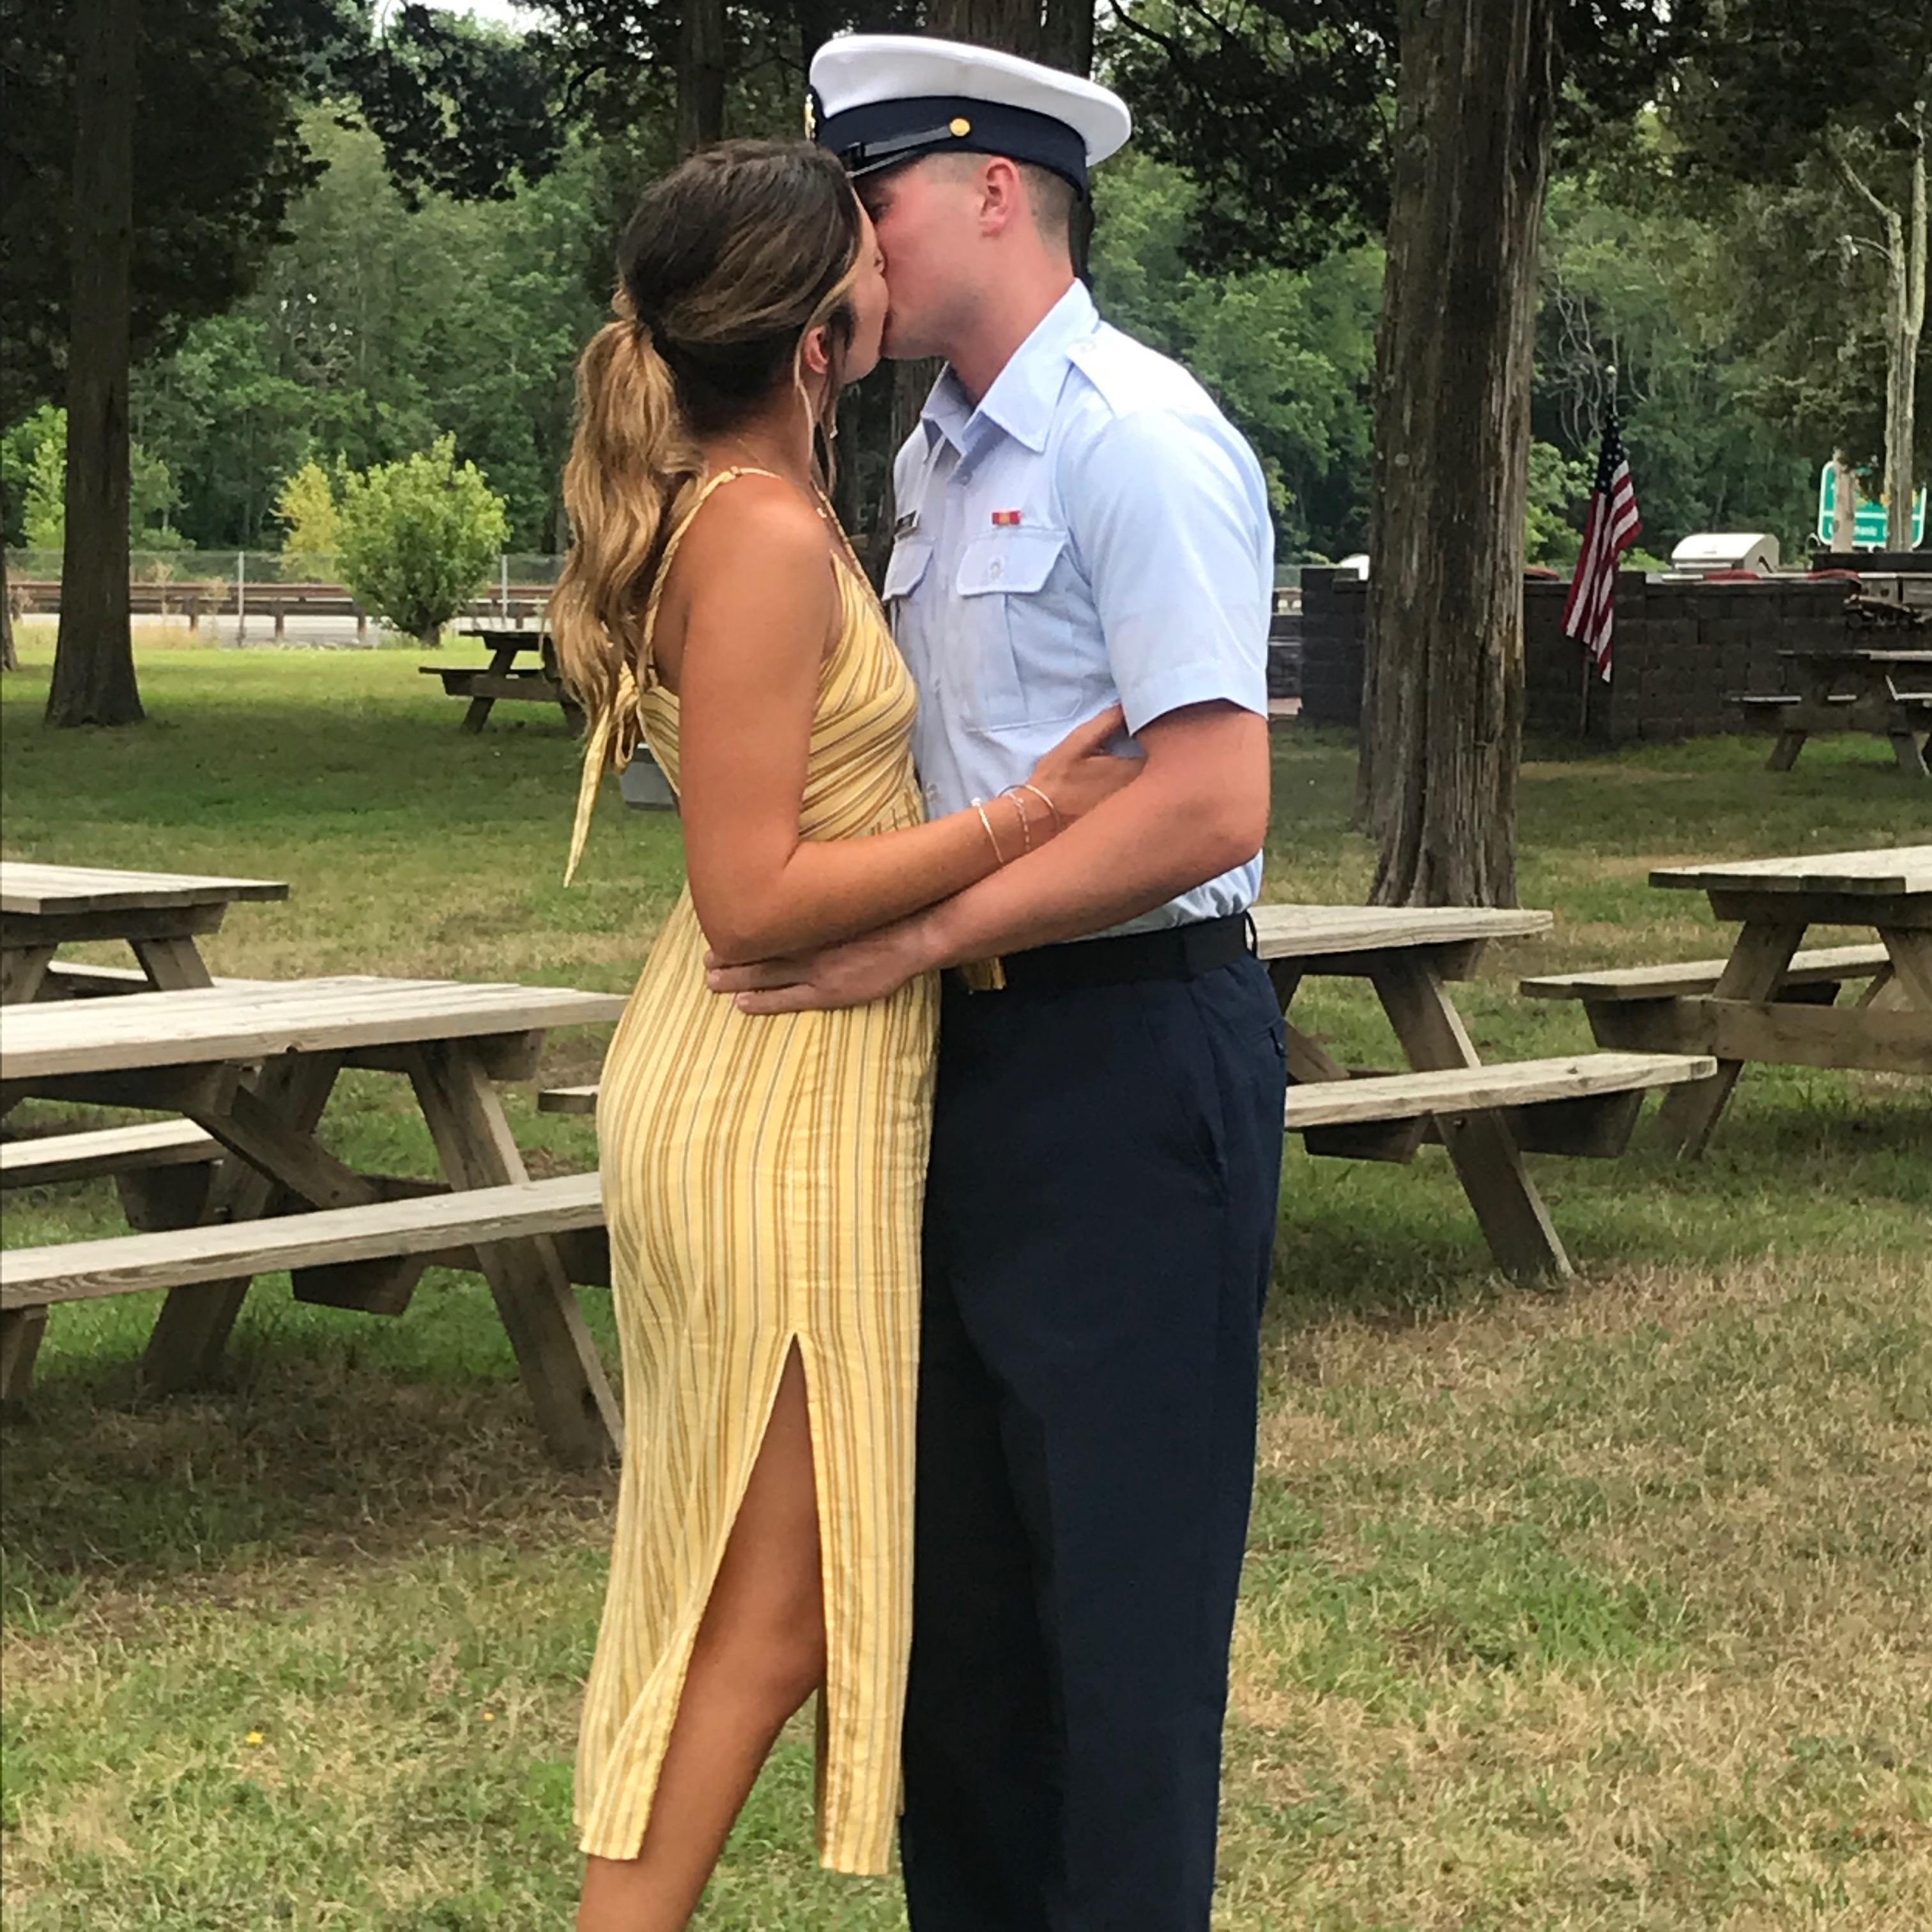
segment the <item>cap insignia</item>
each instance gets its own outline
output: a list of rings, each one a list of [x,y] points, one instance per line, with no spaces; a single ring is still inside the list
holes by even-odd
[[[803,117],[805,137],[808,141],[815,140],[818,127],[817,104],[815,94],[808,92],[804,104]]]
[[[962,116],[953,118],[950,123],[950,133],[956,138],[964,138],[972,132],[972,124],[970,120]]]

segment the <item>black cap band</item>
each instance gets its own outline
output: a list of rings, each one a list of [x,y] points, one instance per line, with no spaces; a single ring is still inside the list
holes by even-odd
[[[1046,168],[1066,178],[1084,196],[1089,190],[1085,141],[1081,134],[1064,122],[1027,109],[962,97],[926,97],[877,102],[814,118],[814,139],[837,154],[854,178],[941,152],[993,153]]]

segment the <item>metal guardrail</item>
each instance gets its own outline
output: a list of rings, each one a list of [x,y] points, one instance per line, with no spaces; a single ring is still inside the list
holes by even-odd
[[[343,585],[323,583],[172,580],[159,583],[136,580],[130,582],[130,610],[136,616],[185,616],[190,633],[198,632],[202,620],[232,616],[239,624],[250,618],[272,617],[275,638],[283,638],[288,616],[354,618],[358,640],[366,636],[368,615]],[[552,586],[540,582],[507,584],[465,605],[456,620],[490,619],[518,624],[541,622]],[[58,579],[16,578],[10,573],[7,590],[16,616],[58,614],[61,606]]]

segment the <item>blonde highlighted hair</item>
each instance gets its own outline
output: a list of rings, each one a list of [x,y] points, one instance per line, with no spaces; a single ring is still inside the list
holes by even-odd
[[[832,350],[832,378],[815,427],[820,482],[829,487],[831,420],[855,323],[850,301],[862,232],[860,210],[841,165],[824,150],[802,143],[733,141],[696,153],[647,190],[620,245],[614,316],[584,348],[576,370],[577,424],[562,488],[573,541],[549,607],[562,681],[590,717],[591,734],[622,763],[633,742],[629,720],[611,718],[632,684],[644,619],[668,539],[702,479],[700,438],[729,432],[789,383],[806,407],[802,358],[806,336],[823,326]]]

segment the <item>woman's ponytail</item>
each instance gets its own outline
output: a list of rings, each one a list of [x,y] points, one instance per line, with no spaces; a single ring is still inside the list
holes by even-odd
[[[574,539],[549,604],[549,621],[563,683],[593,722],[616,700],[623,671],[634,664],[650,568],[700,468],[700,458],[684,426],[673,378],[647,328],[630,316],[621,290],[616,318],[603,326],[583,352],[576,370],[577,425],[563,476],[562,496]]]

